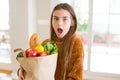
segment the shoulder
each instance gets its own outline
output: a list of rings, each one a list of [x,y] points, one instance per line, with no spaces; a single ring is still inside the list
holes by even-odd
[[[83,43],[80,36],[77,35],[76,34],[72,40],[70,50],[71,53],[72,51],[72,55],[83,56],[84,54],[84,50]]]
[[[72,40],[72,42],[77,43],[82,43],[82,41],[79,35],[75,35]]]
[[[79,35],[75,35],[72,40],[71,43],[71,48],[83,48],[83,43],[80,36]]]
[[[51,39],[46,39],[42,41],[42,43],[47,42],[51,41],[49,40]]]

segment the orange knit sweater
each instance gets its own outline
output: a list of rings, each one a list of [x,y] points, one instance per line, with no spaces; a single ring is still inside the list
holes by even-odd
[[[75,36],[72,41],[70,48],[69,54],[70,54],[69,60],[66,68],[66,76],[65,74],[66,79],[64,80],[82,80],[83,72],[83,65],[84,51],[83,46],[81,40],[78,36]],[[55,75],[55,80],[62,80],[63,75],[62,77],[61,74],[60,74],[62,70],[62,67],[63,63],[62,65],[61,61],[63,57],[62,53],[62,49],[63,41],[65,40],[61,39],[56,39],[56,41],[55,42],[58,47],[58,58],[56,70]]]

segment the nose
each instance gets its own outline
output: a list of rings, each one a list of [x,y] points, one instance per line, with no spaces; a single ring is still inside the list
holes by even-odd
[[[58,21],[58,25],[62,25],[63,23],[62,19],[59,19]]]

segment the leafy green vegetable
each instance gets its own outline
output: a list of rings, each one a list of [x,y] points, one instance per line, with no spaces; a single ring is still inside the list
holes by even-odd
[[[45,52],[48,52],[50,54],[54,54],[58,52],[58,49],[56,44],[52,41],[48,42],[45,42],[41,44],[44,48]]]
[[[23,57],[23,53],[21,52],[20,51],[17,55],[17,57]]]

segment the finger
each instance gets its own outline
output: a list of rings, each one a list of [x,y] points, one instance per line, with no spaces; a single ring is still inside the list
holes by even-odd
[[[22,80],[25,80],[24,76],[21,76]]]
[[[19,80],[25,80],[24,76],[23,75],[19,75]]]
[[[23,77],[18,77],[18,80],[25,80],[21,78]]]
[[[23,69],[20,69],[19,72],[19,77],[18,75],[19,79],[20,80],[24,80],[25,78],[24,79],[24,74]]]

